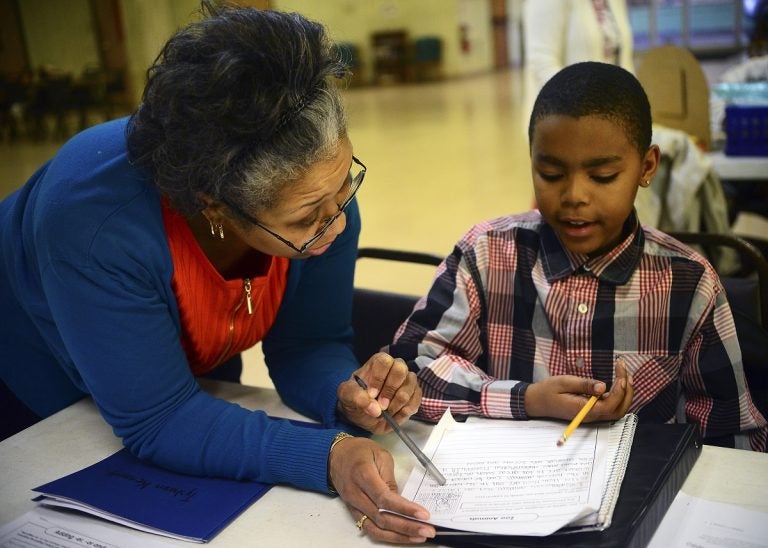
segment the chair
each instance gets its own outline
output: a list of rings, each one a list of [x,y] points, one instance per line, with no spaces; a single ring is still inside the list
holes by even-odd
[[[698,61],[689,50],[671,45],[666,45],[661,47],[651,49],[643,56],[637,72],[637,76],[648,96],[652,112],[652,117],[655,123],[685,131],[691,135],[705,150],[710,148],[711,141],[709,89],[706,77]]]
[[[364,363],[374,354],[391,342],[397,329],[410,314],[419,297],[386,291],[362,288],[355,288],[353,296],[352,321],[354,332],[354,353],[360,363]],[[357,260],[367,258],[436,266],[442,262],[443,258],[435,254],[378,248],[359,248],[357,256]]]
[[[416,81],[438,80],[442,77],[441,73],[442,53],[442,41],[440,37],[426,36],[417,38],[413,41],[412,62],[414,74],[413,76]]]
[[[740,260],[740,270],[721,278],[733,315],[742,355],[746,379],[755,404],[764,416],[768,417],[768,362],[765,357],[765,353],[768,348],[768,261],[755,245],[739,237],[723,234],[676,232],[669,232],[670,235],[683,243],[699,247],[707,258],[714,256],[718,248],[723,247],[735,250]]]

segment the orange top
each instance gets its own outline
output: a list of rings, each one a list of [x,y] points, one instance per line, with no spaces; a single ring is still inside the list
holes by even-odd
[[[176,297],[181,318],[182,332],[181,341],[193,374],[207,373],[231,357],[261,341],[274,322],[287,282],[288,259],[258,254],[254,260],[253,271],[258,274],[251,278],[227,280],[213,267],[197,242],[185,219],[171,208],[164,199],[162,210],[164,224],[174,267],[172,287]]]

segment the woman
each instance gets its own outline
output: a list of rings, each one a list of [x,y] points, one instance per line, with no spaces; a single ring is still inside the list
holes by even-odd
[[[354,157],[336,81],[344,72],[320,26],[297,15],[243,8],[214,9],[206,5],[209,17],[173,35],[150,70],[142,102],[132,117],[91,128],[71,140],[18,191],[0,204],[1,247],[0,306],[7,318],[0,339],[5,416],[46,417],[89,393],[107,422],[133,453],[162,466],[188,473],[291,484],[312,490],[338,492],[363,530],[378,540],[412,542],[434,535],[434,529],[401,516],[378,513],[379,507],[421,519],[426,510],[396,495],[392,457],[372,441],[343,433],[341,423],[376,432],[387,431],[379,410],[385,406],[402,423],[419,408],[420,390],[402,362],[378,354],[360,369],[350,349],[350,314],[354,263],[360,223],[355,197],[365,174],[365,165]],[[323,423],[324,429],[306,429],[211,397],[200,389],[193,376],[209,372],[261,339],[270,374],[284,402]],[[369,395],[360,389],[350,375],[356,372],[372,385]]]
[[[582,61],[595,61],[614,64],[634,73],[633,56],[633,37],[625,0],[539,0],[524,2],[523,21],[525,41],[525,92],[524,131],[527,135],[529,115],[538,92],[548,80],[566,66]]]

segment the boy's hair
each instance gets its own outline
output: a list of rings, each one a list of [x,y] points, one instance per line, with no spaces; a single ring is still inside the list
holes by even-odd
[[[578,118],[592,115],[611,121],[622,128],[630,142],[635,146],[642,156],[650,148],[652,132],[652,122],[650,106],[647,96],[640,83],[630,72],[618,66],[595,62],[581,62],[566,67],[560,71],[547,81],[537,96],[530,119],[528,132],[530,144],[532,144],[536,122],[549,115],[562,115]]]

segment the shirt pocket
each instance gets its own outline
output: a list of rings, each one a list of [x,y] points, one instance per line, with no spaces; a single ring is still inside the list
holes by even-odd
[[[682,356],[678,354],[653,354],[633,352],[617,353],[614,358],[623,360],[628,372],[632,377],[634,390],[632,403],[630,407],[630,412],[635,412],[652,403],[667,409],[671,406],[673,414],[678,395],[677,391],[671,392],[670,385],[678,383]],[[662,393],[665,401],[655,401]]]

